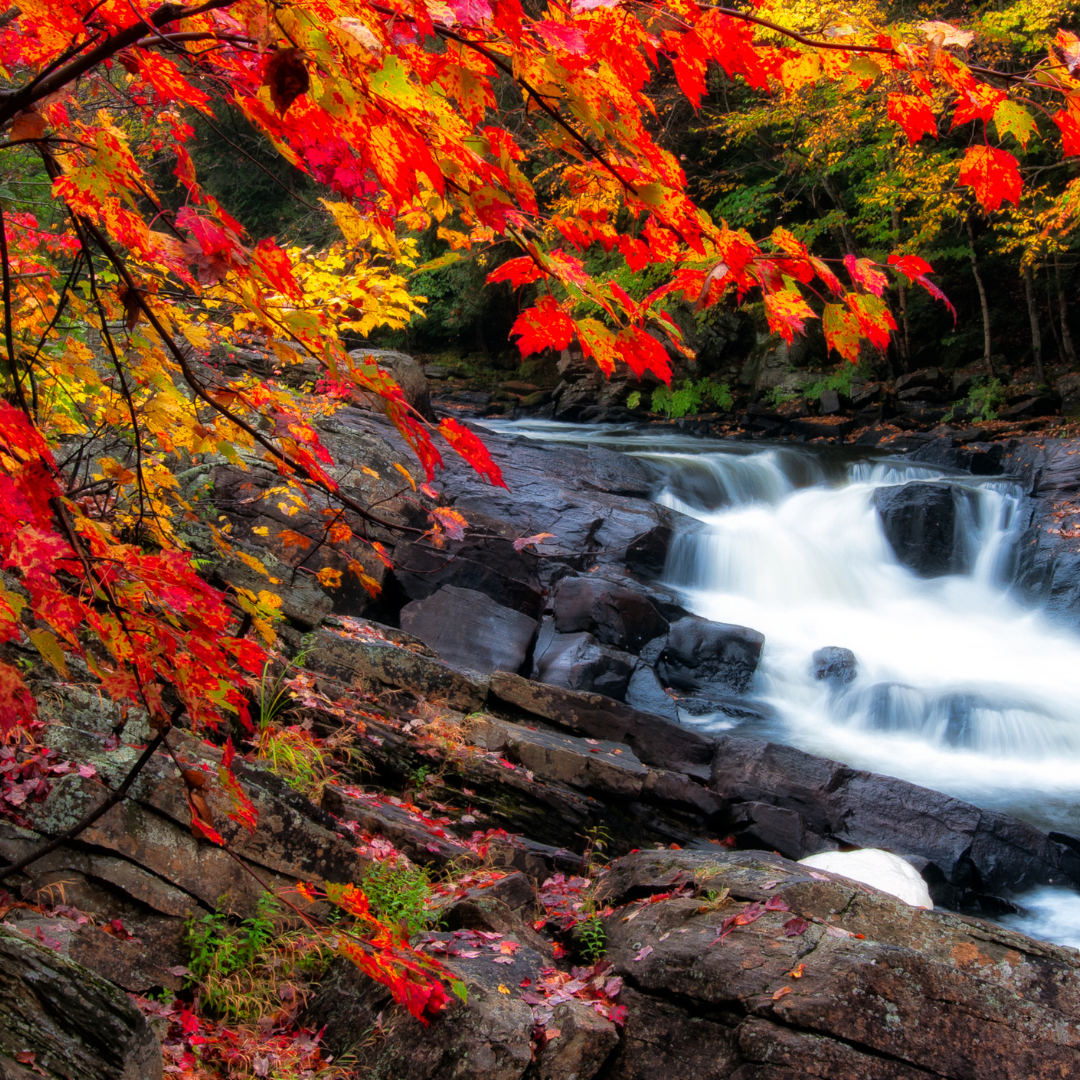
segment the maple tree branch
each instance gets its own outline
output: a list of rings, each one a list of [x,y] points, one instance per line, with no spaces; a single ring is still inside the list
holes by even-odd
[[[325,213],[294,192],[278,177],[239,145],[231,141],[217,126],[207,119],[205,114],[199,119],[208,127],[223,141],[246,158],[269,177],[289,195],[304,206],[316,213]]]
[[[4,338],[8,365],[16,396],[23,412],[30,420],[31,414],[19,373],[14,351],[12,320],[10,266],[5,222],[2,207],[0,207],[0,272],[2,280],[4,329]]]
[[[712,10],[736,19],[768,29],[797,42],[818,49],[896,55],[896,49],[888,46],[854,45],[823,41],[811,38],[765,19],[736,9],[720,6],[700,5],[708,10]]]
[[[164,741],[164,734],[160,732],[147,745],[118,788],[114,790],[92,811],[87,814],[77,823],[34,851],[0,870],[1,881],[37,861],[76,837],[123,799],[138,776]],[[178,719],[184,707],[180,704],[174,711],[173,720]]]
[[[127,267],[108,239],[95,224],[79,215],[75,215],[125,282],[143,313],[179,366],[186,381],[198,398],[247,434],[277,460],[294,473],[298,473],[311,485],[332,499],[336,499],[363,519],[392,531],[422,534],[425,530],[387,521],[374,515],[366,508],[337,489],[331,489],[305,466],[277,447],[256,428],[213,399],[193,371],[186,356],[162,324],[131,276]]]
[[[162,5],[145,20],[141,20],[107,38],[90,51],[42,78],[37,79],[5,100],[0,107],[0,126],[6,124],[14,115],[90,71],[120,51],[138,42],[145,34],[147,23],[152,24],[155,29],[208,11],[232,6],[235,0],[207,0],[201,5],[190,9],[170,2]]]

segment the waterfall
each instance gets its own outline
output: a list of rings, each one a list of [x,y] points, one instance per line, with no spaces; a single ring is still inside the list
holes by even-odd
[[[855,449],[731,444],[626,428],[599,429],[564,425],[555,436],[559,441],[603,445],[647,459],[665,479],[656,501],[700,520],[705,528],[676,534],[664,576],[690,610],[709,619],[751,627],[765,634],[765,643],[751,695],[766,707],[758,719],[700,718],[692,722],[780,742],[863,768],[897,777],[1026,819],[1041,828],[1080,835],[1080,808],[1076,795],[1080,766],[1080,637],[1011,597],[1008,580],[1013,549],[1022,527],[1020,486],[1007,478],[979,478]],[[950,484],[955,512],[954,546],[965,572],[920,578],[897,560],[872,501],[876,488],[913,483]],[[1048,889],[1031,894],[1017,929],[1080,946],[1080,897],[1068,890]],[[826,646],[844,646],[856,655],[857,675],[843,686],[815,680],[812,653]]]

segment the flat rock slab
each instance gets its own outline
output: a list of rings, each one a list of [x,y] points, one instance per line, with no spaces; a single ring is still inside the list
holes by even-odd
[[[500,752],[540,777],[564,782],[576,787],[601,791],[607,794],[636,798],[641,794],[651,772],[636,757],[629,746],[604,740],[584,739],[572,736],[531,730],[523,726],[485,718],[470,720],[467,730],[469,738],[491,751]]]
[[[359,638],[334,629],[323,629],[317,632],[314,646],[306,654],[305,667],[349,684],[357,682],[410,691],[464,712],[481,708],[487,696],[487,684],[484,676],[478,673],[467,674],[440,660],[415,649],[383,638]]]
[[[160,1080],[163,1073],[161,1046],[147,1021],[123,992],[105,980],[49,948],[16,931],[0,927],[0,1076],[20,1080],[43,1076],[57,1080]],[[17,1054],[32,1054],[32,1064],[17,1064]]]
[[[620,907],[605,920],[611,959],[619,973],[632,981],[642,1006],[631,1011],[619,1057],[607,1075],[618,1077],[668,1076],[688,1080],[792,1080],[803,1076],[892,1080],[1022,1080],[1080,1076],[1080,956],[1073,950],[1041,943],[983,921],[914,908],[873,889],[776,858],[749,853],[643,852],[615,861],[608,874],[605,900]],[[704,1071],[684,1027],[686,1014],[725,1019],[701,1033],[714,1044],[713,1071]],[[622,1060],[647,1040],[651,1047],[651,1075]],[[677,889],[681,883],[690,892],[647,904],[643,898]],[[672,1006],[668,1017],[651,1014],[648,1004],[657,998]],[[724,902],[707,901],[725,888],[731,891]]]
[[[711,762],[715,746],[715,740],[653,714],[643,712],[600,694],[588,694],[543,684],[505,673],[496,673],[491,677],[490,692],[495,698],[579,734],[628,745],[641,762],[701,776],[703,766]]]

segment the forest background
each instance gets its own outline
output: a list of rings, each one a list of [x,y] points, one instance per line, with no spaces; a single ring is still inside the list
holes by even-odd
[[[711,67],[699,109],[690,104],[671,65],[662,65],[647,91],[656,108],[657,139],[686,169],[689,194],[717,220],[760,237],[783,225],[822,257],[884,259],[897,250],[931,262],[937,283],[956,307],[956,319],[930,296],[894,280],[887,294],[900,330],[890,345],[886,376],[935,365],[948,370],[977,365],[996,377],[1029,368],[1036,383],[1046,382],[1036,365],[1074,368],[1078,361],[1070,312],[1080,289],[1080,244],[1065,198],[1075,171],[1074,158],[1061,155],[1061,135],[1047,109],[1002,111],[989,124],[991,137],[1019,157],[1023,196],[988,213],[957,179],[965,150],[979,138],[979,121],[952,124],[939,117],[934,138],[911,143],[892,121],[887,92],[852,93],[842,82],[816,82],[817,71],[807,70],[805,86],[779,96]],[[352,342],[459,362],[459,370],[492,379],[504,378],[522,362],[509,331],[537,291],[486,283],[489,273],[521,253],[512,239],[465,251],[441,222],[405,234],[415,245],[407,286],[420,305],[401,326],[375,328]],[[324,247],[334,235],[333,217],[317,202],[328,190],[282,157],[235,109],[217,102],[213,122],[192,110],[194,164],[205,188],[259,240],[273,236],[301,247]],[[759,6],[761,17],[801,30],[882,27],[917,36],[919,24],[941,19],[975,34],[968,60],[1002,72],[1023,72],[1039,59],[1058,27],[1075,27],[1079,5],[1055,0],[990,0],[986,3],[884,2],[870,0],[828,6],[801,0]],[[691,303],[673,301],[669,308],[695,348],[698,374],[710,376],[753,347],[755,331],[766,328],[760,297],[749,297],[732,325],[732,303],[694,314]],[[664,281],[670,267],[628,263],[622,253],[591,250],[585,261],[590,273],[611,275],[638,302]],[[521,124],[513,131],[529,155],[524,168],[550,214],[568,208],[557,161]],[[2,193],[6,205],[41,212],[49,178],[10,158]],[[173,175],[175,161],[166,152],[153,166],[165,200],[175,210],[186,200],[183,186]],[[809,324],[811,367],[820,371],[841,359],[826,348],[819,327]]]

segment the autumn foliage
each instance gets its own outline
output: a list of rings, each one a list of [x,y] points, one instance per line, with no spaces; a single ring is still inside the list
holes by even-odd
[[[1023,137],[1032,120],[1016,89],[1035,84],[1058,102],[1052,115],[1066,154],[1080,152],[1080,41],[1065,30],[1048,42],[1032,73],[999,75],[966,60],[972,35],[947,23],[927,22],[914,35],[838,22],[812,37],[757,15],[758,7],[589,0],[523,6],[520,0],[211,0],[189,6],[140,0],[24,0],[0,16],[0,151],[47,175],[56,212],[51,219],[0,206],[3,318],[0,420],[0,641],[32,648],[63,677],[76,657],[112,701],[144,709],[161,732],[182,716],[206,729],[247,717],[250,680],[264,668],[274,612],[258,592],[219,593],[199,577],[176,526],[189,514],[173,472],[207,454],[264,457],[300,499],[316,492],[341,510],[339,533],[361,537],[375,513],[340,490],[314,422],[352,396],[374,402],[397,425],[431,481],[447,451],[460,454],[494,485],[502,476],[475,434],[450,418],[431,425],[410,408],[393,378],[346,347],[381,326],[400,326],[419,309],[406,287],[414,260],[409,235],[435,224],[458,253],[511,239],[521,252],[489,278],[539,290],[511,331],[524,355],[577,342],[606,374],[619,362],[667,380],[670,350],[687,350],[666,305],[678,297],[701,309],[731,297],[760,296],[770,327],[789,341],[818,318],[829,347],[854,362],[863,347],[885,348],[895,323],[883,293],[899,277],[944,301],[925,260],[897,251],[884,265],[854,256],[826,262],[784,227],[758,240],[711,217],[689,196],[684,168],[660,137],[649,85],[669,75],[696,107],[713,69],[781,98],[823,81],[887,100],[888,117],[910,142],[935,138],[942,125],[976,122],[979,135],[965,153],[958,180],[987,212],[1020,197],[1021,176],[1013,153],[987,140],[987,124]],[[322,186],[321,207],[337,238],[320,252],[253,238],[201,184],[192,153],[196,115],[213,124],[219,104],[237,110],[282,156]],[[308,358],[322,365],[326,394],[298,394],[271,378],[225,377],[200,362],[209,344],[261,339],[282,369]],[[639,301],[585,264],[594,249],[616,254],[633,273],[663,267],[663,283]],[[0,731],[35,718],[35,698],[16,664],[0,659]],[[66,448],[76,444],[98,458],[90,485],[74,481]],[[226,764],[221,775],[241,819],[251,816]],[[411,987],[417,1014],[431,1008],[433,991],[420,978]],[[540,155],[560,197],[541,193],[532,161]],[[193,825],[210,840],[218,838],[191,789]],[[183,204],[172,208],[158,190],[163,175],[178,183]],[[127,447],[126,457],[96,450],[109,436]]]

